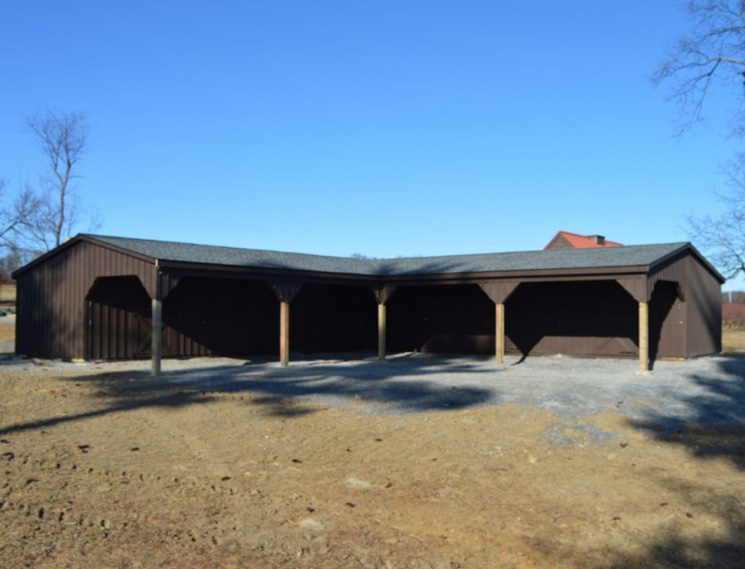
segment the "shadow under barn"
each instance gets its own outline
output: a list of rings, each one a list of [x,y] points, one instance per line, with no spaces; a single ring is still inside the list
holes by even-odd
[[[458,285],[404,286],[397,288],[388,302],[388,345],[391,351],[415,351],[437,353],[493,354],[495,338],[495,305],[477,284]]]
[[[506,351],[526,356],[558,353],[591,356],[638,356],[638,303],[615,281],[581,281],[573,282],[521,283],[505,302]],[[279,301],[267,282],[246,279],[183,277],[163,301],[163,357],[222,356],[243,357],[279,354]],[[414,351],[438,353],[495,354],[495,305],[477,284],[399,286],[387,302],[387,343],[389,352]],[[290,347],[293,352],[307,354],[375,350],[377,346],[377,314],[375,297],[368,285],[304,284],[290,304]],[[151,299],[137,276],[97,278],[87,296],[86,359],[128,359],[149,357],[151,350]],[[684,353],[684,305],[676,283],[658,280],[650,301],[650,359]]]
[[[291,303],[290,332],[290,351],[308,354],[314,353],[347,352],[377,349],[377,308],[372,289],[368,286],[317,284],[304,284]]]
[[[521,283],[507,301],[505,323],[508,351],[526,356],[531,355],[566,354],[586,356],[638,357],[638,303],[615,281],[582,281],[576,282]],[[659,281],[654,290],[650,304],[649,326],[650,348],[650,359],[683,353],[679,343],[683,342],[682,304],[678,298],[677,283]],[[669,327],[670,331],[663,343],[662,327]]]
[[[125,276],[123,277],[100,277],[95,280],[86,297],[85,359],[130,359],[147,357],[150,353],[151,325],[151,299],[137,276]]]
[[[200,356],[209,355],[242,358],[253,355],[274,355],[278,353],[278,339],[279,330],[278,301],[266,282],[250,280],[192,277],[184,277],[163,301],[163,356]]]
[[[278,305],[276,297],[267,284],[262,281],[184,277],[163,301],[163,319],[162,352],[164,357],[184,357],[209,355],[239,357],[278,353]],[[132,359],[149,357],[151,353],[152,319],[151,299],[137,277],[106,277],[97,279],[87,296],[86,359]]]

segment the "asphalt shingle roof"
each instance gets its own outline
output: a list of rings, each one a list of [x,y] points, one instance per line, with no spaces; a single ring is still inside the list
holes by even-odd
[[[591,249],[568,249],[427,257],[419,257],[373,260],[271,251],[94,235],[83,236],[149,257],[167,261],[274,269],[381,276],[543,270],[560,269],[617,268],[635,266],[648,266],[689,244],[685,242]]]

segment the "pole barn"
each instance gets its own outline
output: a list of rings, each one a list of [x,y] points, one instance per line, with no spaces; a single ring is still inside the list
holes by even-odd
[[[13,273],[17,283],[17,352],[31,357],[104,360],[152,358],[153,373],[159,373],[161,357],[275,355],[286,366],[292,351],[309,353],[376,350],[381,360],[390,351],[492,353],[500,366],[506,353],[528,355],[557,354],[638,358],[641,371],[657,358],[686,358],[717,353],[721,350],[721,276],[689,242],[591,249],[561,249],[526,252],[368,260],[81,234]]]

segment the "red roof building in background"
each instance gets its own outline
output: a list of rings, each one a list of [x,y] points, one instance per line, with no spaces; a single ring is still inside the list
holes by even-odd
[[[577,248],[590,248],[619,247],[623,244],[606,240],[604,236],[600,235],[588,235],[584,236],[564,231],[559,231],[544,248],[544,250],[554,249]]]

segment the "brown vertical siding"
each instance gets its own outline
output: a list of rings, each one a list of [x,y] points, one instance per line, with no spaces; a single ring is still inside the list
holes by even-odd
[[[368,286],[305,284],[300,290],[291,303],[290,345],[294,351],[309,353],[344,351],[377,350],[377,308],[372,289]]]
[[[151,312],[151,303],[150,298],[138,279],[133,276],[119,276],[98,278],[88,294],[87,299],[90,306],[88,310],[87,347],[85,357],[91,359],[124,359],[146,356],[145,348],[149,348]]]
[[[692,258],[690,251],[686,250],[679,253],[675,256],[658,265],[649,274],[650,287],[653,287],[655,283],[659,280],[673,281],[679,283],[684,287],[687,279],[688,271],[688,260]],[[710,278],[714,276],[709,274]]]
[[[692,357],[717,353],[721,352],[721,285],[701,262],[690,255],[686,260],[688,277],[685,290],[685,296],[687,307],[687,313],[686,356]]]
[[[80,241],[69,247],[65,248],[18,277],[17,352],[32,357],[55,358],[85,358],[85,336],[86,296],[97,277],[131,275],[138,277],[146,288],[153,288],[155,272],[154,264],[139,258],[105,248],[87,241]]]
[[[169,278],[165,275],[161,282],[171,285],[178,283],[163,300],[163,341],[162,352],[165,357],[187,357],[213,355],[238,356],[273,353],[277,345],[277,301],[266,282],[254,280],[219,278],[215,279],[188,277],[181,279]],[[91,306],[90,311],[89,346],[85,357],[92,359],[128,359],[148,357],[150,353],[151,321],[150,298],[142,285],[133,277],[120,276],[98,279],[88,295]]]
[[[521,284],[508,300],[505,307],[507,342],[507,351],[526,355],[567,354],[589,356],[636,356],[638,349],[636,344],[637,334],[637,302],[616,281],[603,281],[550,282]]]
[[[681,298],[677,291],[685,291],[688,280],[688,262],[691,257],[690,252],[686,250],[656,267],[649,277],[649,287],[651,295],[650,306],[650,312],[651,322],[658,326],[657,337],[652,336],[650,340],[656,343],[657,353],[652,357],[686,357],[686,337],[688,326],[688,306],[686,302],[686,297]],[[651,350],[655,350],[655,346],[651,346]]]
[[[255,354],[275,354],[278,346],[278,306],[276,298],[267,283],[261,280],[218,278],[184,277],[163,301],[164,340],[163,356],[183,357],[213,355],[242,357]]]
[[[652,360],[662,357],[672,357],[676,358],[685,357],[686,309],[686,305],[680,298],[678,294],[678,282],[658,280],[655,285],[649,305],[649,317],[650,329],[649,333],[650,351],[650,356]]]
[[[416,285],[398,287],[387,303],[388,334],[386,342],[391,351],[418,351],[438,353],[493,353],[494,347],[495,313],[494,304],[477,284],[464,285]],[[375,310],[374,303],[367,313],[374,318]],[[375,334],[375,320],[369,327],[371,334]]]

